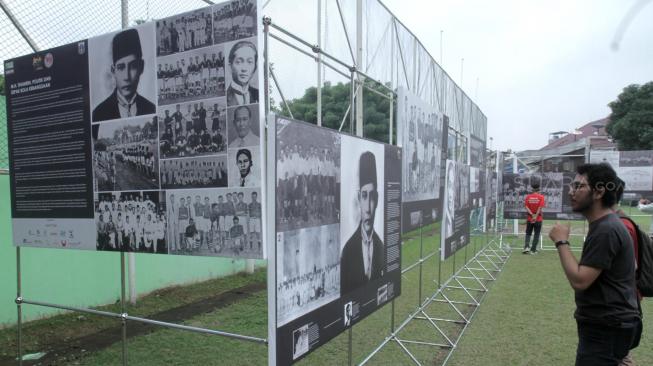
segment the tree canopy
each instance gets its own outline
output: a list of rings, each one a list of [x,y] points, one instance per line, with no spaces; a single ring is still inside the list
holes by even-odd
[[[649,82],[643,85],[632,84],[626,87],[616,100],[608,104],[612,111],[610,118],[611,122],[606,127],[607,133],[614,139],[618,146],[619,150],[653,150],[653,82]]]
[[[364,137],[387,143],[389,127],[388,123],[390,115],[390,104],[388,99],[368,90],[364,89],[363,94],[363,115]],[[338,83],[334,85],[326,81],[322,87],[322,126],[338,130],[346,114],[350,101],[350,83]],[[307,89],[302,97],[287,101],[295,119],[315,124],[317,123],[317,87],[312,87]],[[290,117],[284,104],[274,108],[277,113]],[[342,125],[342,131],[350,132],[349,114]],[[369,83],[368,86],[387,95],[386,90],[380,86]]]

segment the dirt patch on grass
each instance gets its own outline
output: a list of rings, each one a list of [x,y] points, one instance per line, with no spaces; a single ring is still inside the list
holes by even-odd
[[[55,335],[47,338],[51,341],[41,345],[40,352],[47,352],[46,356],[34,361],[24,361],[22,365],[56,365],[67,364],[81,358],[84,354],[101,350],[121,341],[122,337],[122,327],[117,320],[116,325],[94,333],[75,338],[60,338]],[[214,296],[201,299],[191,303],[172,308],[147,316],[148,319],[171,323],[180,323],[186,320],[230,305],[247,298],[260,291],[266,290],[266,282],[257,282],[227,291]],[[127,321],[127,337],[131,338],[141,336],[162,329],[158,326],[134,321]],[[16,360],[12,357],[0,357],[0,365],[16,365]]]

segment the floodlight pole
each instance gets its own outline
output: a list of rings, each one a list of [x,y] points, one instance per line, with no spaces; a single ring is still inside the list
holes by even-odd
[[[317,126],[322,126],[322,94],[321,90],[322,86],[322,60],[321,53],[317,53],[317,99],[316,103],[317,115]],[[321,29],[321,18],[322,0],[317,0],[317,44],[320,45],[322,44]]]
[[[356,23],[356,69],[363,70],[363,0],[357,0]],[[357,88],[356,97],[356,106],[355,110],[356,116],[356,135],[362,137],[364,136],[363,129],[363,88]],[[361,86],[363,85],[365,78],[359,73],[357,74]]]

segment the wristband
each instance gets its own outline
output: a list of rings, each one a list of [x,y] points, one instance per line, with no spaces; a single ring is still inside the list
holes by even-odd
[[[562,245],[570,245],[570,243],[566,240],[563,240],[555,242],[556,249],[557,248],[558,248]]]

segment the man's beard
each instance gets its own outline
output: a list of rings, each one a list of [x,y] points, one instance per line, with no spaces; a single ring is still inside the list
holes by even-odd
[[[590,195],[586,199],[582,200],[576,200],[576,204],[575,208],[572,204],[572,209],[574,212],[583,213],[587,211],[591,208],[593,204],[593,200],[592,200]]]

